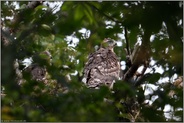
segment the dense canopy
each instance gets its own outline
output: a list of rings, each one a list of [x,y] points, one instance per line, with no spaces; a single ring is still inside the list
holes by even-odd
[[[50,122],[59,121],[105,121],[120,122],[125,121],[148,122],[183,121],[183,22],[183,1],[174,1],[154,2],[136,1],[132,2],[128,1],[84,1],[78,2],[66,1],[62,2],[20,1],[15,2],[11,1],[1,1],[1,115],[1,121],[25,121],[29,122],[34,121]],[[84,67],[88,57],[100,44],[104,38],[111,38],[117,41],[117,47],[113,49],[121,63],[121,79],[116,81],[112,90],[105,86],[100,87],[100,89],[91,89],[86,87],[82,82]]]

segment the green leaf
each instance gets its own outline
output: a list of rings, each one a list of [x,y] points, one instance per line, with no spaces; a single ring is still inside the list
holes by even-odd
[[[46,30],[51,31],[51,30],[50,26],[46,25],[47,24],[42,24],[41,27]]]
[[[84,7],[83,9],[82,5],[77,5],[77,7],[75,9],[75,13],[74,17],[75,21],[81,20],[81,19],[84,15],[83,10],[84,12]]]

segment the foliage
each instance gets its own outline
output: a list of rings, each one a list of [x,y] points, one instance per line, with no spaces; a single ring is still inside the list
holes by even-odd
[[[60,7],[56,6],[63,2],[57,3],[55,8],[41,2],[16,2],[19,7],[17,10],[13,1],[1,1],[1,9],[2,51],[2,57],[1,68],[2,72],[1,85],[1,96],[2,106],[1,104],[2,121],[41,121],[45,122],[64,121],[110,121],[114,122],[123,121],[183,121],[183,90],[173,85],[173,76],[183,76],[182,66],[183,61],[183,44],[182,40],[183,28],[183,2],[128,2],[124,1],[114,2],[76,2],[66,1]],[[150,63],[148,66],[149,72],[143,74],[139,82],[134,79],[120,80],[115,83],[113,90],[109,90],[106,86],[99,89],[92,89],[86,88],[82,81],[82,71],[88,55],[95,50],[94,47],[99,44],[105,37],[110,37],[123,44],[114,49],[121,61],[126,62],[127,55],[124,50],[127,48],[127,41],[132,51],[140,39],[145,46],[145,52],[135,52],[139,57],[149,50]],[[22,61],[26,58],[33,57],[33,62],[46,69],[46,80],[42,81],[37,81],[32,79],[29,71],[26,71]],[[146,90],[141,87],[144,86],[150,89],[145,83],[158,86],[158,90],[152,90],[152,93],[146,96],[144,94]],[[169,117],[165,117],[164,107],[168,104],[172,106]],[[44,51],[49,51],[52,57],[52,61],[41,53]],[[158,96],[151,105],[145,103],[145,100],[152,100],[153,96]],[[17,58],[19,65],[15,70],[14,63]],[[171,89],[176,94],[173,97],[169,96]],[[161,73],[156,70],[159,66],[164,71]],[[126,69],[122,70],[124,74],[128,68],[126,64]],[[133,103],[138,100],[138,105]],[[24,83],[19,85],[20,81]],[[56,3],[54,2],[45,2],[48,3]],[[59,11],[55,11],[58,7]],[[20,70],[21,74],[17,74]],[[139,83],[134,86],[137,81]],[[168,80],[162,79],[167,78]]]

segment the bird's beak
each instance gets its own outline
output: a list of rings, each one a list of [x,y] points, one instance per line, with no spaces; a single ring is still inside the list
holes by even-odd
[[[106,43],[108,40],[106,37],[103,41],[103,43]]]

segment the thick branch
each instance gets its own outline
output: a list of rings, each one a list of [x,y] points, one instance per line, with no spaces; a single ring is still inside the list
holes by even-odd
[[[142,45],[141,46],[137,45],[136,46],[134,49],[133,53],[131,55],[131,60],[132,64],[128,71],[125,73],[124,78],[124,79],[128,81],[134,76],[136,72],[140,65],[141,66],[142,64],[146,64],[144,63],[148,62],[149,57],[150,53],[150,44],[149,39],[151,35],[152,34],[148,31],[150,30],[145,30],[142,42]]]

